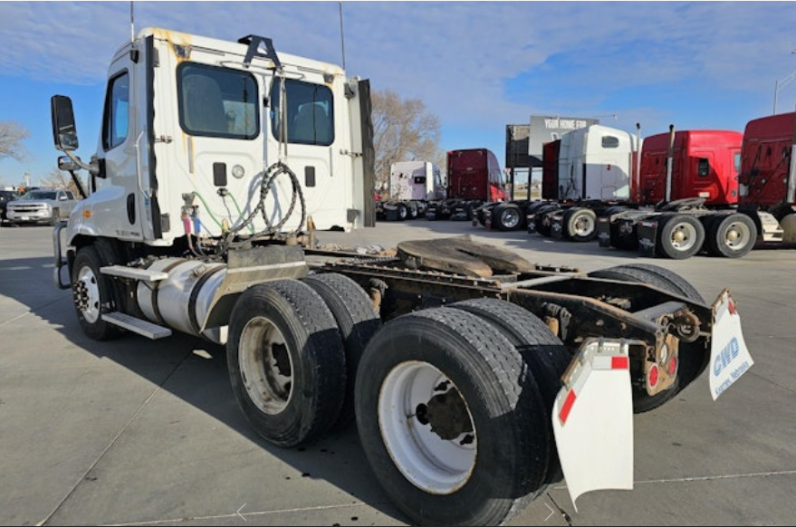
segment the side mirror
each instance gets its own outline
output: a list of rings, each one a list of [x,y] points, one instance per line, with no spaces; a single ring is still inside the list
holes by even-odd
[[[72,172],[77,171],[81,168],[77,164],[72,161],[69,157],[65,156],[59,156],[58,161],[58,166],[59,170],[64,171]]]
[[[57,150],[64,151],[75,151],[78,147],[78,140],[71,99],[64,96],[56,95],[51,98],[51,113],[54,143]]]
[[[62,201],[66,201],[68,199],[66,195],[62,194],[59,196],[59,200]]]

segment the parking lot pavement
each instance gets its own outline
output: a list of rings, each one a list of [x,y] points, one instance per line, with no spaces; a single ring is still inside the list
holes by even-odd
[[[382,491],[366,463],[354,428],[335,433],[301,449],[279,449],[253,435],[237,407],[228,382],[223,350],[191,337],[179,336],[154,342],[132,335],[104,343],[88,340],[79,329],[68,291],[59,291],[52,283],[51,231],[48,227],[0,228],[0,524],[62,524],[321,525],[402,525],[406,520]],[[796,514],[796,329],[793,313],[795,251],[756,251],[739,260],[699,257],[684,261],[638,259],[634,254],[601,249],[594,244],[569,244],[522,233],[486,232],[467,223],[420,221],[384,224],[351,233],[318,233],[322,243],[394,246],[398,241],[465,234],[512,249],[536,263],[569,265],[588,271],[634,261],[659,264],[685,276],[711,301],[725,287],[731,287],[744,321],[744,333],[756,365],[715,403],[710,399],[705,376],[660,410],[635,417],[636,490],[595,492],[579,498],[577,514],[562,483],[513,518],[511,525],[792,524]]]

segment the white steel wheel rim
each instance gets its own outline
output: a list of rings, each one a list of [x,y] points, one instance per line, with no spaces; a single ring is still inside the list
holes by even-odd
[[[283,411],[288,405],[292,396],[293,362],[281,331],[267,317],[253,317],[245,326],[240,336],[238,355],[243,385],[251,400],[259,410],[270,415],[276,415]]]
[[[725,245],[731,249],[735,250],[739,250],[745,247],[749,242],[751,238],[751,232],[748,226],[742,222],[738,221],[734,221],[729,224],[725,232],[724,239]]]
[[[595,223],[592,217],[586,214],[580,214],[575,217],[574,226],[574,231],[576,235],[581,236],[587,236],[591,235],[594,231],[595,227]]]
[[[691,249],[696,244],[697,238],[697,231],[695,227],[688,223],[683,222],[675,225],[671,232],[670,238],[672,247],[679,251],[685,252]]]
[[[78,274],[77,283],[80,284],[78,293],[85,296],[79,300],[80,304],[80,309],[86,321],[92,324],[98,321],[100,316],[100,296],[98,280],[92,269],[87,266],[81,268]]]
[[[426,403],[436,395],[454,392],[460,396],[457,387],[439,370],[426,362],[410,361],[398,365],[385,378],[380,391],[378,405],[378,417],[381,434],[386,448],[396,466],[406,479],[422,490],[432,494],[445,495],[454,493],[468,482],[474,470],[477,456],[477,435],[471,414],[463,398],[466,413],[473,431],[462,433],[454,439],[446,440],[432,430],[431,424],[422,424],[416,414],[419,406]],[[443,387],[447,385],[447,393]]]
[[[513,228],[518,225],[520,220],[520,216],[518,211],[514,209],[508,209],[503,211],[502,215],[503,223],[507,228]]]

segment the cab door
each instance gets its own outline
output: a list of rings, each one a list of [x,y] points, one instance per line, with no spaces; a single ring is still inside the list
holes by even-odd
[[[130,241],[140,241],[143,237],[141,225],[140,194],[138,181],[140,141],[135,132],[139,127],[136,98],[140,95],[135,84],[141,81],[141,63],[133,60],[141,57],[131,53],[132,47],[127,47],[117,54],[110,67],[104,104],[102,126],[96,155],[101,171],[94,178],[94,192],[89,203],[85,205],[87,209],[77,221],[89,223],[100,234]]]

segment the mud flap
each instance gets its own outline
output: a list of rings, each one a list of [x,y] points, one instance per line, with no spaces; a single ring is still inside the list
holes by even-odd
[[[658,231],[659,225],[657,221],[641,221],[638,225],[638,247],[640,255],[642,256],[651,258],[656,256],[656,248],[658,236]]]
[[[740,318],[729,290],[725,289],[719,296],[712,306],[713,318],[709,386],[714,401],[728,388],[750,369],[754,363],[749,352],[742,334]]]
[[[527,222],[527,230],[529,234],[532,234],[536,232],[536,218],[535,214],[528,214],[526,218]]]
[[[551,219],[551,237],[559,240],[568,238],[567,234],[564,230],[564,214],[554,214]]]
[[[599,217],[597,220],[597,233],[598,245],[603,248],[611,248],[611,224],[609,218],[605,217]]]
[[[605,489],[633,490],[633,458],[634,454],[633,411],[628,349],[626,342],[592,340],[584,345],[563,377],[565,385],[556,398],[552,418],[557,447],[571,500],[577,512],[576,499],[589,491]]]

